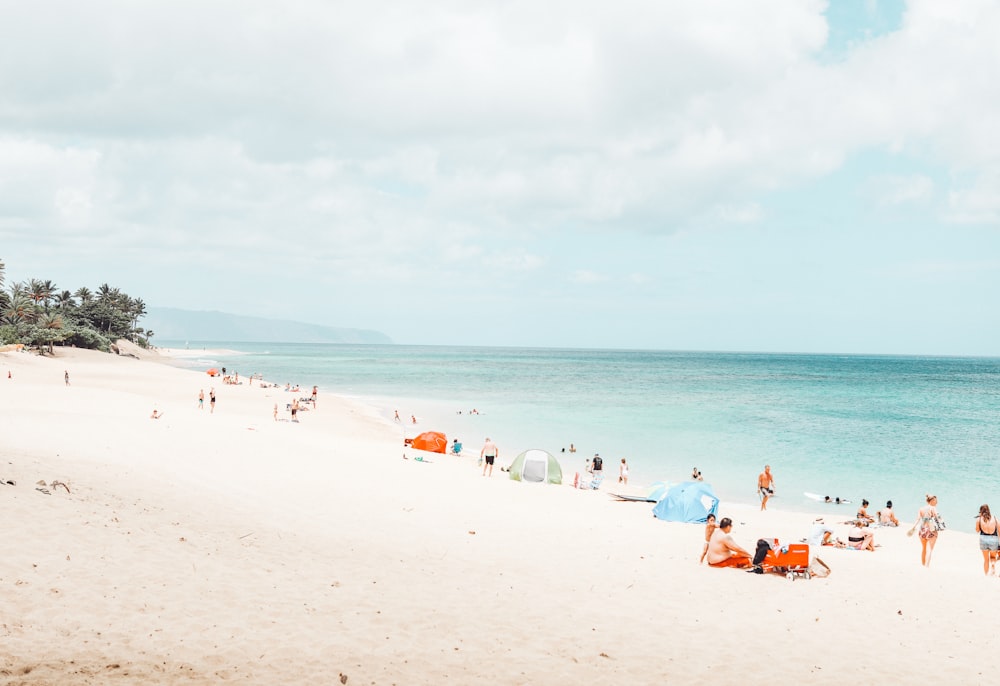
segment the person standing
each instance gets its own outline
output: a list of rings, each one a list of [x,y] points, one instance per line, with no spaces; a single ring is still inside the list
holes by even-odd
[[[210,413],[214,415],[214,410],[216,403],[216,395],[213,386],[210,390],[209,399],[210,397]]]
[[[278,405],[276,402],[274,405],[273,411],[273,415],[274,421],[278,421]]]
[[[489,476],[492,476],[492,469],[499,452],[495,443],[487,436],[484,446],[481,450],[481,457],[484,461],[483,468],[483,476],[487,476],[487,469],[489,472]]]
[[[997,559],[1000,554],[1000,539],[997,519],[992,515],[988,504],[984,504],[980,507],[979,514],[975,526],[975,530],[979,535],[980,549],[983,555],[983,568],[986,575],[995,574],[995,567]]]
[[[765,465],[764,470],[758,477],[758,482],[757,486],[761,500],[761,511],[766,510],[766,504],[770,496],[773,495],[774,481],[769,465]]]
[[[291,406],[291,422],[298,422],[297,416],[299,408],[299,401],[297,398],[293,400]]]
[[[598,489],[603,480],[603,460],[597,452],[591,460],[591,468],[590,470],[593,475],[592,486],[593,489]]]
[[[311,401],[315,411],[318,392],[318,386],[314,385],[312,389],[311,396]]]
[[[628,484],[629,469],[625,458],[623,457],[621,460],[620,468],[619,483],[626,485]]]
[[[938,532],[944,527],[936,508],[938,501],[936,496],[929,494],[926,497],[926,505],[919,510],[917,520],[907,533],[908,536],[912,536],[915,530],[919,529],[919,536],[921,543],[921,562],[923,566],[930,566],[932,555],[938,536]]]
[[[64,373],[64,382],[66,386],[70,385],[68,370],[67,369]]]
[[[200,389],[198,397],[198,408],[199,410],[203,410],[204,404],[204,393],[203,389]]]

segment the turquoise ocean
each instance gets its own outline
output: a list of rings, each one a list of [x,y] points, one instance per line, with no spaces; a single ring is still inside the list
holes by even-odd
[[[927,493],[939,495],[939,509],[957,528],[969,528],[981,502],[1000,510],[1000,358],[782,354],[386,345],[268,344],[213,341],[164,343],[176,348],[239,350],[239,354],[207,355],[177,362],[194,368],[225,367],[243,377],[256,373],[281,385],[288,383],[360,400],[389,420],[399,410],[401,436],[435,429],[463,442],[467,455],[477,455],[486,435],[499,444],[502,465],[522,450],[539,447],[556,455],[570,479],[596,451],[605,460],[605,490],[614,490],[621,457],[628,458],[633,484],[686,480],[696,466],[724,501],[756,503],[756,477],[766,463],[772,465],[777,496],[768,507],[848,516],[865,497],[873,513],[890,498],[902,520],[912,520]],[[806,492],[851,499],[851,506],[823,505],[802,495]]]

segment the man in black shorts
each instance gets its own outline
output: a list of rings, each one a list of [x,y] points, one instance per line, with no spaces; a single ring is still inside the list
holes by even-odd
[[[481,457],[484,461],[483,466],[483,476],[487,476],[487,467],[489,471],[489,476],[491,476],[493,467],[495,460],[498,455],[498,449],[495,443],[494,444],[488,436],[481,451]]]

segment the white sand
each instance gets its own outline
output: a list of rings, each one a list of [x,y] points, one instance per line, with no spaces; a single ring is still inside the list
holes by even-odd
[[[829,578],[796,581],[698,566],[704,527],[655,521],[649,505],[611,501],[612,478],[600,493],[516,483],[497,470],[491,480],[481,477],[469,442],[465,457],[426,455],[431,464],[404,459],[398,432],[368,410],[324,393],[298,424],[272,421],[273,404],[290,402],[291,394],[250,385],[226,386],[201,374],[151,362],[85,351],[58,351],[56,360],[16,352],[0,353],[0,477],[18,482],[0,487],[4,541],[0,572],[0,682],[35,684],[171,683],[334,684],[434,684],[701,683],[912,683],[929,673],[944,683],[993,682],[994,605],[1000,581],[983,577],[976,537],[953,529],[971,529],[977,504],[939,504],[952,528],[942,534],[930,569],[919,566],[919,541],[898,530],[877,529],[875,554],[824,548],[820,556],[835,570]],[[750,506],[724,505],[719,514],[735,518],[735,539],[750,550],[759,536],[794,541],[806,536],[812,516],[781,511],[779,498],[765,514]],[[47,495],[35,489],[38,480],[68,483]],[[207,394],[213,382],[219,402],[210,415]],[[197,410],[198,389],[206,390],[205,410]],[[154,406],[165,416],[150,420]]]

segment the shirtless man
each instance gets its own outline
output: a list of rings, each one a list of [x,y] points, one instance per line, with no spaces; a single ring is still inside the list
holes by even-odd
[[[719,526],[712,534],[708,544],[706,559],[710,567],[727,567],[748,568],[752,566],[752,557],[749,552],[737,545],[730,534],[732,526],[732,518],[725,517],[720,521]]]
[[[484,446],[481,450],[481,458],[484,459],[483,468],[483,476],[487,476],[487,467],[489,471],[489,476],[492,476],[492,471],[495,460],[498,455],[498,449],[495,443],[487,436]]]
[[[761,500],[761,511],[765,510],[768,499],[773,494],[774,482],[769,465],[765,465],[764,470],[758,477],[758,489]]]

